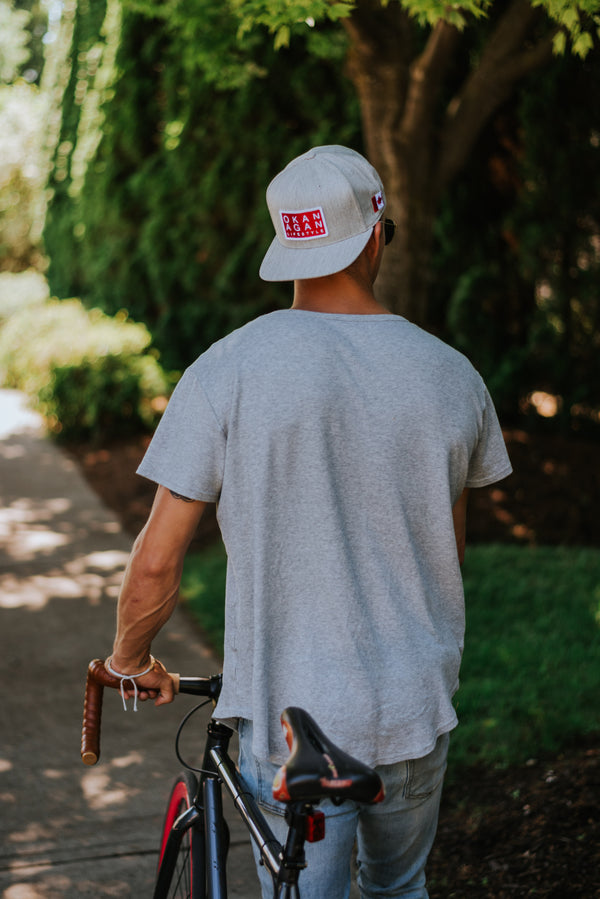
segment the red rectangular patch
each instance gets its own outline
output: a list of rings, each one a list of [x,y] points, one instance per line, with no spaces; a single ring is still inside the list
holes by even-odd
[[[384,205],[384,201],[382,191],[372,196],[372,204],[374,212],[377,212],[382,209]]]
[[[318,208],[295,211],[280,211],[280,214],[285,238],[290,239],[308,240],[328,236],[328,231],[322,208]]]

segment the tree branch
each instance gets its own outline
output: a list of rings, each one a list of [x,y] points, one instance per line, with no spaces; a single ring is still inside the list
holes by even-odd
[[[412,31],[407,13],[394,3],[382,8],[380,0],[358,0],[351,16],[339,20],[347,32],[353,44],[361,54],[376,55],[388,55],[391,51],[400,52],[403,58],[409,55],[412,42]]]
[[[395,166],[395,151],[392,139],[397,132],[406,97],[409,76],[408,65],[413,53],[414,27],[407,14],[398,3],[382,7],[379,0],[359,0],[351,16],[340,20],[350,39],[350,49],[348,59],[348,73],[359,94],[367,153],[377,166],[392,172]]]
[[[378,0],[359,0],[351,16],[340,20],[350,39],[349,67],[351,79],[358,85],[359,81],[369,80],[374,88],[389,93],[393,88],[396,104],[404,105],[408,81],[408,63],[413,55],[414,30],[408,14],[397,4],[390,4],[383,8]]]
[[[526,44],[541,13],[526,0],[514,0],[500,21],[485,48],[479,63],[469,76],[460,92],[449,104],[441,139],[437,186],[437,191],[441,192],[463,166],[484,126],[492,115],[511,94],[517,82],[530,72],[549,62],[552,57],[552,33],[546,35],[534,43]]]
[[[424,50],[410,67],[410,78],[403,119],[403,137],[408,141],[422,140],[423,136],[432,130],[435,107],[439,92],[460,37],[459,30],[441,19],[432,30]]]

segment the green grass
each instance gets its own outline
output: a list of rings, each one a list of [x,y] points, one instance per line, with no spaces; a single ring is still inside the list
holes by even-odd
[[[226,575],[226,555],[223,545],[219,542],[197,554],[188,554],[185,560],[181,588],[181,592],[188,608],[202,629],[212,647],[221,658],[223,653],[224,627],[224,606]]]
[[[460,689],[455,700],[461,724],[453,742],[454,759],[469,763],[475,760],[505,764],[522,761],[556,749],[579,736],[600,729],[600,550],[546,547],[531,549],[499,545],[470,547],[464,571],[467,610],[467,630]]]
[[[452,742],[452,766],[481,763],[504,766],[554,751],[585,734],[600,731],[600,550],[571,548],[524,548],[506,545],[469,546],[464,571],[467,612],[466,646],[461,673],[461,686],[455,700],[460,721]],[[196,617],[219,654],[223,644],[223,602],[225,579],[225,554],[221,545],[187,558],[182,589]]]

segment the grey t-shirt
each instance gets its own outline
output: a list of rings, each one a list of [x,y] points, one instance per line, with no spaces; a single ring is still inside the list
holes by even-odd
[[[371,764],[384,764],[428,754],[439,735],[457,724],[451,697],[457,688],[464,633],[464,599],[451,510],[465,487],[483,486],[507,476],[511,469],[493,405],[481,378],[464,356],[400,317],[392,315],[346,315],[283,310],[261,317],[216,343],[187,370],[176,388],[138,473],[190,498],[218,502],[218,518],[228,555],[224,683],[216,714],[223,719],[243,717],[253,720],[254,754],[280,762],[287,756],[278,716],[288,704],[305,707],[338,745]]]

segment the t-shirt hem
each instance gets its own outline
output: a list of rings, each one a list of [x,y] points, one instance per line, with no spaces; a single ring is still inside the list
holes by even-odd
[[[434,736],[423,748],[416,748],[412,747],[402,750],[391,751],[380,755],[370,755],[364,746],[349,746],[343,747],[345,751],[357,758],[364,760],[371,767],[396,764],[401,762],[425,757],[434,750],[439,737],[455,729],[458,724],[458,718],[455,712],[452,717],[438,725],[433,732]],[[232,711],[231,707],[219,714],[218,704],[213,717],[237,732],[240,720],[245,719],[249,721],[253,720],[252,712],[246,711]],[[289,756],[278,752],[259,756],[275,764],[281,765],[285,764]]]
[[[481,478],[471,479],[467,479],[465,486],[469,488],[476,488],[486,486],[490,484],[495,483],[503,479],[512,473],[513,469],[511,464],[495,473]]]
[[[155,475],[148,473],[144,470],[143,462],[138,468],[136,473],[144,478],[190,499],[205,502],[218,502],[219,495],[208,491],[199,491],[195,489],[190,491],[189,487],[179,484],[167,478],[163,478],[159,475]]]
[[[453,730],[458,726],[458,720],[455,716],[453,719],[441,725],[436,729],[434,738],[424,749],[410,750],[403,752],[386,754],[382,756],[376,756],[374,761],[370,761],[369,765],[373,767],[396,764],[402,762],[425,757],[434,750],[436,743],[440,736]]]

